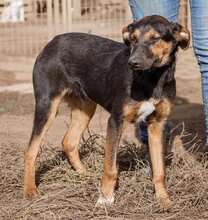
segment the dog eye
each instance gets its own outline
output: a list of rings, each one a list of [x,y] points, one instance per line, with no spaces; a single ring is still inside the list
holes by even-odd
[[[159,37],[155,38],[151,38],[149,42],[150,44],[154,44],[158,42],[161,38]]]
[[[136,37],[132,37],[131,40],[134,44],[135,43],[137,42],[137,38]]]

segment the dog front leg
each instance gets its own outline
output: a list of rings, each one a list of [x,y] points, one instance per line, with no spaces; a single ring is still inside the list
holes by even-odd
[[[170,110],[170,106],[168,102],[161,102],[157,107],[155,116],[149,120],[148,121],[148,136],[149,148],[152,166],[153,178],[153,185],[154,183],[156,201],[163,207],[168,207],[172,205],[172,201],[169,198],[165,182],[166,174],[165,170],[164,153],[164,148],[163,144],[164,140],[163,134],[164,136],[164,129],[165,121],[167,118],[169,114]]]
[[[116,165],[117,165],[116,160],[117,162],[117,155],[118,147],[120,140],[122,132],[122,122],[111,116],[109,119],[108,124],[105,151],[104,170],[102,178],[101,187],[101,195],[97,203],[99,205],[110,205],[114,203],[114,193],[117,181],[117,175],[118,173]]]

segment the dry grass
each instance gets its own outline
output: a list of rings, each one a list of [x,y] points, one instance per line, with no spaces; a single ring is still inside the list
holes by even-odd
[[[80,176],[72,169],[67,160],[64,152],[60,151],[60,146],[53,146],[48,143],[43,144],[38,160],[37,167],[37,182],[39,185],[40,195],[34,200],[25,200],[22,198],[23,184],[23,149],[21,152],[16,143],[2,144],[1,150],[0,173],[0,219],[82,219],[177,219],[208,219],[208,160],[204,157],[199,161],[190,153],[184,150],[179,137],[175,137],[173,144],[173,152],[174,154],[171,166],[167,167],[167,184],[171,197],[175,202],[173,207],[169,209],[161,209],[154,200],[153,191],[149,166],[142,162],[139,158],[138,149],[133,145],[126,145],[121,147],[118,158],[119,162],[119,185],[116,195],[116,202],[114,206],[101,209],[95,208],[96,201],[99,195],[99,185],[102,172],[102,166],[104,155],[103,145],[104,139],[97,135],[91,133],[90,137],[82,141],[81,155],[84,162],[92,176]]]

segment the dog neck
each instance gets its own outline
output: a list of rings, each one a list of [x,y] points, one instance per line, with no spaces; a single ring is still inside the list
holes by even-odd
[[[133,81],[131,91],[131,95],[132,99],[139,101],[147,100],[148,99],[152,98],[156,99],[161,98],[166,98],[166,94],[164,91],[164,87],[169,84],[175,81],[174,76],[176,64],[176,62],[175,57],[170,64],[157,68],[153,67],[147,70],[141,71],[135,70],[137,71],[133,71]]]

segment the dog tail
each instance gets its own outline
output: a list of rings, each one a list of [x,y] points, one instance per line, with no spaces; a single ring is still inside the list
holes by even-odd
[[[67,82],[68,86],[72,91],[73,95],[74,95],[80,98],[85,99],[89,99],[89,98],[85,91],[84,86],[84,85],[79,78],[75,77],[67,77]]]

